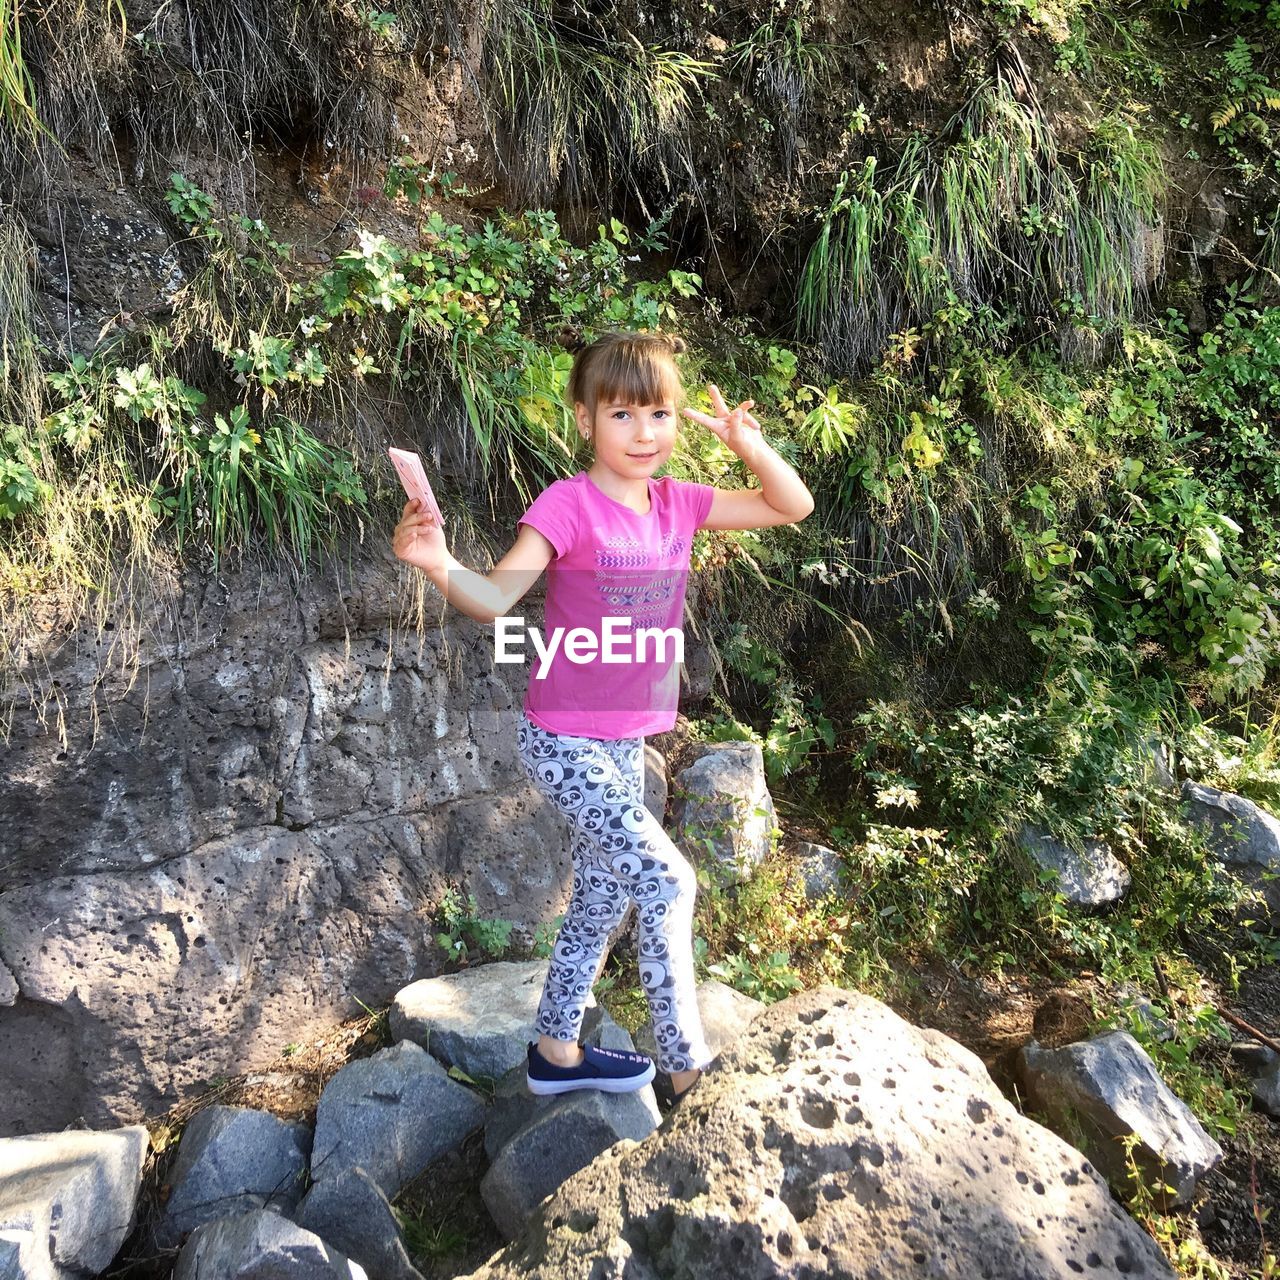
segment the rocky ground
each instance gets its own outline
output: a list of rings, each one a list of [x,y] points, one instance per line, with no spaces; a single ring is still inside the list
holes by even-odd
[[[1045,1045],[1067,1043],[1088,1033],[1094,991],[1087,978],[1071,985],[1029,984],[1023,977],[977,981],[935,962],[918,971],[898,1011],[919,1025],[941,1031],[977,1053],[1008,1098],[1020,1103],[1014,1058],[1032,1033]],[[156,1151],[149,1157],[141,1200],[142,1216],[162,1212],[177,1144],[167,1140],[198,1108],[212,1104],[250,1107],[313,1124],[321,1090],[346,1063],[371,1056],[391,1043],[385,1011],[357,1018],[292,1049],[266,1070],[226,1080],[207,1096],[148,1123]],[[432,1164],[404,1188],[396,1200],[411,1257],[427,1280],[447,1280],[476,1271],[505,1243],[480,1194],[480,1182],[489,1166],[482,1134],[476,1133]],[[1266,1242],[1268,1208],[1280,1202],[1280,1123],[1261,1114],[1248,1111],[1236,1135],[1220,1136],[1224,1161],[1201,1181],[1194,1205],[1184,1212],[1210,1253],[1232,1280],[1256,1277]],[[1230,1008],[1258,1027],[1272,1027],[1280,991],[1280,971],[1273,967],[1248,975]],[[149,1280],[169,1275],[176,1252],[145,1249],[141,1230],[126,1244],[108,1275],[123,1280]],[[1202,1053],[1243,1089],[1248,1083],[1225,1044],[1208,1043]],[[640,1005],[619,987],[622,998],[605,999],[622,1020],[634,1022]],[[627,981],[623,962],[610,960],[604,973]]]

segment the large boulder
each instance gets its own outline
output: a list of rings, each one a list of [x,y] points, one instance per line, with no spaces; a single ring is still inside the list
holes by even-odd
[[[675,838],[695,865],[710,863],[729,884],[749,877],[771,850],[776,816],[773,801],[768,790],[761,747],[753,742],[724,742],[701,746],[701,754],[676,776],[671,805]]]
[[[267,1112],[245,1108],[214,1105],[197,1112],[185,1126],[169,1181],[172,1189],[166,1201],[160,1239],[165,1246],[178,1243],[182,1235],[204,1222],[256,1208],[271,1208],[284,1213],[292,1212],[301,1198],[311,1145],[311,1131],[306,1125],[286,1122]]]
[[[96,1275],[105,1270],[131,1231],[149,1139],[145,1126],[133,1126],[110,1132],[75,1131],[0,1139],[0,1275],[9,1280]]]
[[[536,1210],[524,1234],[473,1274],[472,1280],[601,1280],[605,1277],[683,1276],[707,1280],[924,1275],[940,1280],[1072,1280],[1082,1274],[1172,1280],[1172,1272],[1154,1242],[1117,1204],[1104,1180],[1078,1151],[1015,1109],[1000,1092],[977,1057],[940,1033],[916,1029],[869,996],[827,987],[770,1006],[712,1066],[656,1133],[642,1144],[618,1143],[567,1182]]]
[[[568,829],[526,781],[513,745],[520,695],[510,668],[495,668],[483,628],[455,616],[446,629],[406,635],[390,623],[401,610],[399,567],[363,559],[340,581],[228,572],[206,582],[156,583],[161,599],[134,618],[122,600],[101,638],[92,630],[31,643],[29,679],[56,683],[57,712],[18,711],[0,751],[0,1044],[0,1137],[87,1123],[104,1127],[158,1113],[203,1091],[214,1077],[264,1069],[286,1044],[318,1033],[446,964],[426,917],[449,884],[476,896],[481,915],[510,918],[525,935],[564,909],[569,887]],[[115,658],[102,670],[98,658],[114,643]],[[137,677],[120,655],[136,652]]]
[[[1135,1134],[1134,1159],[1149,1183],[1172,1186],[1171,1203],[1188,1203],[1199,1180],[1222,1160],[1222,1152],[1183,1102],[1166,1086],[1148,1055],[1127,1031],[1113,1031],[1056,1049],[1042,1049],[1033,1039],[1019,1053],[1023,1080],[1032,1104],[1083,1143],[1092,1160],[1122,1189],[1130,1173],[1121,1140]]]
[[[310,1174],[317,1181],[334,1176],[359,1165],[390,1199],[433,1160],[458,1145],[484,1122],[484,1106],[470,1089],[448,1077],[446,1069],[417,1045],[406,1040],[367,1059],[357,1060],[340,1069],[324,1088],[318,1104]]]
[[[667,804],[668,790],[665,756],[649,742],[644,743],[644,806],[662,823]]]

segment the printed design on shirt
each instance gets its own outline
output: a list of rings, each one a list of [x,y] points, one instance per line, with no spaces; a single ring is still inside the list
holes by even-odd
[[[647,565],[652,557],[642,541],[634,537],[621,535],[602,538],[603,547],[595,550],[596,565],[601,568],[641,568]],[[673,531],[666,531],[661,536],[656,554],[659,559],[669,559],[683,556],[689,546],[687,537]]]

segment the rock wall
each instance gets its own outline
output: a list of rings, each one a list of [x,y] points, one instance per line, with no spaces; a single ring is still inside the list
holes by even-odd
[[[18,713],[0,760],[0,1135],[122,1123],[163,1110],[219,1075],[258,1068],[290,1042],[386,1000],[406,982],[441,969],[430,911],[448,883],[476,895],[481,914],[512,919],[527,933],[562,910],[567,894],[567,845],[558,820],[527,782],[515,753],[514,730],[526,669],[493,665],[491,632],[453,613],[444,627],[417,632],[400,624],[405,583],[389,554],[364,554],[336,585],[330,573],[295,587],[284,575],[205,576],[170,585],[125,634],[106,632],[133,661],[103,666],[95,632],[51,638],[47,652],[27,656],[61,692],[65,742],[56,716]]]

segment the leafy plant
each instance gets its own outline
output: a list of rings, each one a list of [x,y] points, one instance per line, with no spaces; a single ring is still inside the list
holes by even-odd
[[[499,959],[507,951],[514,925],[511,921],[483,918],[478,915],[478,904],[474,895],[469,895],[464,902],[459,892],[450,886],[443,894],[437,912],[442,928],[436,935],[436,942],[446,953],[451,960],[465,964],[478,953]]]

